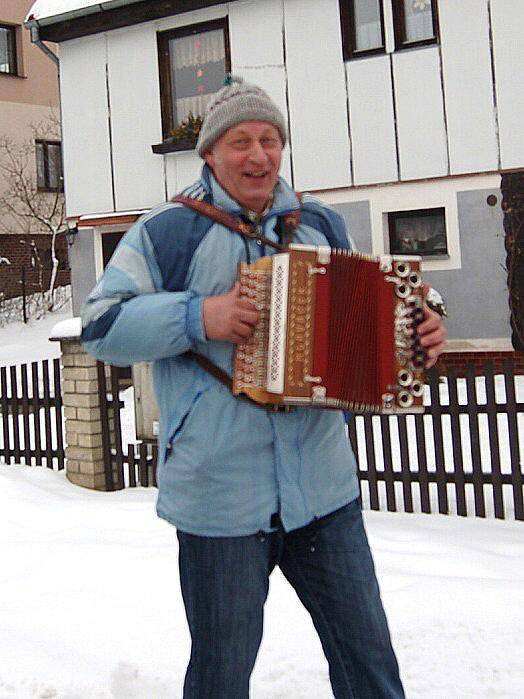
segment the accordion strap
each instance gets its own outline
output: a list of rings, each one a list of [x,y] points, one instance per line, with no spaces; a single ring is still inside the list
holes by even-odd
[[[232,392],[233,388],[233,382],[231,377],[227,373],[204,356],[196,352],[190,350],[184,353],[184,356],[193,360],[220,382],[224,385]],[[257,408],[277,412],[289,412],[290,406],[280,406],[277,404],[264,404],[253,400],[245,394],[239,394],[235,396]]]
[[[287,250],[287,246],[275,242],[262,235],[260,231],[253,225],[251,225],[213,205],[206,202],[182,195],[177,195],[170,200],[175,203],[179,203],[192,209],[203,215],[216,221],[233,231],[248,239],[255,240],[261,244],[270,246],[277,250],[282,251]],[[300,223],[300,208],[283,216],[283,220],[285,228],[293,232]],[[300,201],[300,195],[297,195]]]
[[[251,225],[213,205],[206,202],[182,195],[171,198],[172,202],[181,204],[196,211],[201,214],[218,222],[247,239],[255,240],[261,244],[270,246],[279,251],[287,251],[287,246],[275,242],[262,235],[255,226]],[[232,378],[218,366],[199,353],[190,350],[183,354],[197,363],[205,370],[232,391],[233,387]],[[300,208],[283,216],[284,230],[292,234],[300,222]],[[253,400],[244,394],[239,394],[238,397],[256,407],[260,409],[271,410],[277,412],[281,409],[290,410],[272,404],[264,405]],[[301,195],[297,194],[300,202]]]

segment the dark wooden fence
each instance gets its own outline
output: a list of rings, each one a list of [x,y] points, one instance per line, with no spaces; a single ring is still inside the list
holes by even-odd
[[[125,406],[120,397],[121,378],[122,372],[116,367],[104,365],[101,361],[97,363],[102,426],[102,437],[105,469],[106,489],[111,490],[123,489],[126,485],[131,487],[142,486],[156,486],[156,465],[158,454],[157,444],[137,443],[124,443],[122,432],[121,410]]]
[[[502,373],[495,375],[492,364],[487,363],[482,376],[478,376],[478,368],[468,366],[465,379],[457,378],[452,367],[443,378],[430,371],[424,414],[389,416],[353,415],[348,424],[349,435],[355,451],[364,505],[375,510],[471,515],[524,520],[523,490],[524,478],[522,461],[524,432],[524,376],[515,377],[513,360],[507,359]],[[59,469],[64,467],[64,436],[59,359],[17,366],[0,368],[0,461],[11,463],[40,464]],[[100,362],[98,366],[107,490],[112,490],[130,486],[156,486],[157,444],[132,443],[123,436],[121,414],[124,404],[121,398],[121,383],[118,370],[111,366],[107,371]]]
[[[486,363],[482,377],[475,376],[475,367],[467,366],[465,379],[457,379],[453,369],[449,368],[445,377],[429,372],[429,387],[424,414],[395,416],[354,415],[349,424],[349,435],[357,456],[362,494],[365,505],[374,510],[380,510],[486,516],[524,520],[523,495],[524,477],[521,459],[524,435],[524,377],[515,378],[513,360],[506,360],[502,374],[495,376],[492,364]]]
[[[59,359],[55,359],[7,367],[0,367],[0,460],[9,463],[18,463],[44,465],[50,468],[63,469],[65,460],[60,367]]]
[[[504,361],[504,372],[495,376],[492,364],[486,363],[482,377],[476,376],[479,367],[467,366],[465,379],[457,379],[452,367],[448,369],[446,376],[440,377],[435,371],[429,372],[424,414],[395,416],[353,415],[348,424],[349,435],[358,460],[358,470],[364,505],[371,509],[380,510],[486,516],[524,520],[523,495],[524,477],[521,459],[524,435],[524,376],[516,381],[513,360]],[[118,408],[113,427],[114,397],[119,395],[118,374],[112,367],[108,386],[103,365],[99,365],[99,378],[106,404],[102,412],[107,425],[104,447],[108,465],[107,478],[113,488],[140,485],[156,485],[156,446],[141,444],[123,446]]]

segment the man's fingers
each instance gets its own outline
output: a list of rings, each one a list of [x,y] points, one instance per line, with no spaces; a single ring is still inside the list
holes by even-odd
[[[238,280],[231,289],[229,293],[233,296],[236,297],[240,298],[241,297],[240,288],[240,283]]]
[[[231,335],[233,342],[238,343],[242,342],[248,339],[253,333],[254,329],[251,325],[241,322],[236,322],[232,329]]]
[[[239,309],[237,313],[237,319],[242,322],[251,325],[249,326],[254,326],[258,323],[259,315],[258,311],[251,307],[251,309]]]
[[[241,297],[236,303],[237,307],[246,310],[252,310],[250,311],[256,310],[256,306],[252,302],[245,298]]]
[[[425,369],[430,369],[437,361],[440,355],[445,347],[445,342],[434,346],[427,350],[426,355]]]
[[[439,345],[444,343],[446,338],[446,334],[443,328],[437,328],[431,332],[427,332],[419,336],[419,341],[422,346],[426,348],[431,347],[435,345]]]
[[[441,316],[426,305],[425,304],[423,308],[424,312],[424,319],[417,327],[417,331],[420,336],[430,333],[434,331],[439,328],[442,328],[444,331],[446,333]]]

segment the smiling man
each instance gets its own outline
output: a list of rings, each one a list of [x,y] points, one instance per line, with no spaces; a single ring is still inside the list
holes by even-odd
[[[224,224],[183,203],[169,203],[145,216],[127,232],[83,310],[83,339],[88,350],[98,358],[118,365],[153,360],[155,387],[160,416],[157,513],[177,528],[181,585],[192,642],[191,655],[184,683],[184,699],[248,699],[250,678],[262,636],[264,606],[272,570],[278,565],[311,615],[329,665],[331,685],[336,699],[397,699],[404,696],[361,515],[355,459],[347,440],[342,412],[297,408],[288,412],[268,412],[236,397],[195,359],[196,353],[231,376],[234,345],[251,335],[258,321],[258,310],[241,296],[236,282],[238,263],[275,252],[235,233]],[[285,118],[266,93],[256,86],[234,80],[215,95],[206,113],[197,149],[205,161],[201,179],[182,194],[196,202],[205,202],[255,227],[267,240],[284,243],[290,234],[289,215],[294,216],[293,242],[349,248],[344,222],[336,212],[307,196],[302,203],[278,173],[287,136]],[[437,360],[446,336],[439,316],[427,309],[418,331],[430,365]]]

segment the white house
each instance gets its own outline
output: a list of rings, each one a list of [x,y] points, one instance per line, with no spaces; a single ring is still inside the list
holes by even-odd
[[[59,55],[66,201],[69,218],[80,230],[71,249],[75,312],[94,283],[117,240],[139,213],[174,195],[198,176],[201,163],[193,150],[178,150],[164,142],[171,129],[191,114],[201,114],[209,95],[219,87],[227,70],[265,87],[288,116],[290,139],[282,171],[297,190],[308,191],[335,206],[345,218],[353,238],[363,251],[421,253],[426,278],[445,295],[449,309],[448,328],[455,348],[511,348],[499,173],[524,169],[524,3],[509,0],[239,0],[223,3],[210,0],[105,0],[37,0],[26,21],[36,40],[57,42]]]

